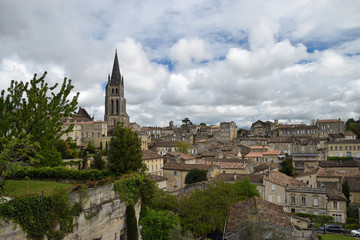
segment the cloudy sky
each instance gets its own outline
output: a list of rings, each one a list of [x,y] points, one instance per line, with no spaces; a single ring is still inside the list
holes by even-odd
[[[25,81],[31,79],[34,73],[48,72],[47,80],[52,83],[61,82],[64,77],[71,78],[76,90],[80,92],[79,106],[86,108],[98,120],[103,120],[104,108],[104,87],[112,67],[115,49],[118,51],[120,68],[125,80],[125,95],[130,121],[145,126],[166,126],[171,119],[179,126],[186,116],[195,123],[217,124],[222,121],[233,121],[240,127],[250,127],[252,123],[259,119],[264,121],[277,119],[282,122],[308,123],[313,119],[341,118],[345,120],[352,117],[358,119],[360,114],[360,1],[356,0],[236,0],[126,0],[122,1],[108,0],[95,1],[83,0],[34,0],[30,1],[10,0],[0,0],[0,89],[7,89],[12,79]]]

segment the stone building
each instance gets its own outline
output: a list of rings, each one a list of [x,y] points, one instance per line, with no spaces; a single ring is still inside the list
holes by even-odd
[[[232,121],[230,122],[221,122],[220,125],[220,133],[221,141],[228,142],[230,142],[237,138],[237,128],[236,124]]]
[[[269,137],[272,130],[276,128],[278,124],[278,121],[276,120],[275,119],[274,123],[269,121],[264,122],[260,120],[259,120],[252,124],[252,125],[250,129],[250,135],[255,136],[262,136]]]
[[[345,131],[345,125],[343,121],[339,118],[340,119],[327,119],[319,120],[319,118],[316,122],[316,126],[318,127],[319,131],[319,137],[328,137],[328,134],[335,134],[340,133]]]
[[[146,173],[153,175],[163,176],[163,173],[162,168],[164,164],[163,156],[160,155],[153,151],[149,150],[144,150],[143,152],[142,159],[147,168]]]
[[[105,110],[104,121],[108,123],[108,127],[114,127],[118,122],[124,124],[124,126],[129,126],[129,117],[126,111],[126,100],[124,96],[124,79],[120,72],[119,64],[118,59],[117,52],[115,52],[114,62],[111,76],[108,74],[108,82],[106,86],[105,95]]]
[[[325,142],[326,148],[326,156],[329,157],[351,157],[360,159],[360,139],[352,139],[348,140],[330,141],[326,143]]]
[[[344,223],[346,222],[347,214],[346,198],[342,192],[341,190],[333,188],[327,188],[326,191],[327,196],[328,200],[327,207],[328,214],[326,215],[333,216],[334,220],[334,222]]]

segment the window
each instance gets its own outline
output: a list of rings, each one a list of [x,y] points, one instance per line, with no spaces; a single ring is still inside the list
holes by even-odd
[[[305,197],[301,197],[301,203],[302,205],[306,205],[306,198]]]
[[[269,198],[269,202],[272,202],[272,196],[270,194]]]
[[[275,186],[276,185],[272,184],[272,191],[275,191]]]
[[[179,181],[175,180],[175,186],[173,187],[177,187],[178,186],[178,182]]]
[[[333,203],[333,209],[337,209],[337,202],[335,200]]]
[[[318,200],[319,199],[315,198],[313,200],[313,204],[314,206],[318,206],[319,205]]]
[[[281,196],[277,196],[277,202],[280,203],[281,203]]]
[[[306,184],[309,185],[309,181],[307,179]]]
[[[291,204],[295,204],[295,196],[291,196]]]
[[[154,170],[154,166],[152,164],[151,169],[153,172]]]
[[[173,175],[176,176],[177,176],[177,172],[175,171],[173,171]]]

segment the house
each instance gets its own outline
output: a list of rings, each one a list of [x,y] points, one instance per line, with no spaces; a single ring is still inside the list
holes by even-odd
[[[316,126],[318,127],[319,131],[319,137],[328,137],[328,134],[333,134],[340,133],[345,131],[345,125],[343,121],[339,118],[340,119],[327,119],[319,120],[319,118],[316,122]]]
[[[295,231],[295,228],[281,206],[275,204],[259,198],[254,197],[235,204],[231,206],[229,212],[225,226],[224,237],[223,239],[231,240],[246,239],[292,239],[292,232]]]
[[[220,170],[222,173],[243,174],[249,174],[253,172],[254,170],[254,166],[253,162],[241,160],[241,161],[236,160],[218,159],[203,159],[198,162],[200,164],[210,165],[208,164],[219,166]]]
[[[254,136],[264,136],[268,137],[270,135],[270,131],[277,127],[279,121],[275,120],[274,123],[273,123],[269,121],[264,122],[260,120],[259,120],[252,124],[252,125],[250,129],[250,134]]]
[[[195,164],[197,163],[197,159],[195,157],[179,152],[168,152],[166,155],[167,162],[175,162],[189,164]]]
[[[159,189],[161,189],[165,191],[167,190],[167,178],[162,176],[156,175],[150,175],[151,179],[153,179],[157,184]]]
[[[236,174],[226,173],[222,173],[215,177],[215,180],[219,180],[230,183],[234,183],[236,181],[242,181],[246,178],[249,178],[251,182],[251,183],[256,185],[256,188],[262,198],[264,199],[264,190],[263,179],[264,175],[262,174]]]
[[[281,137],[275,137],[271,140],[269,141],[269,145],[272,149],[277,150],[279,150],[285,153],[285,154],[292,155],[293,144],[295,140],[296,139],[292,136],[283,136]]]
[[[326,188],[326,194],[328,199],[327,206],[327,211],[329,216],[333,216],[334,220],[334,222],[343,223],[347,222],[346,221],[347,215],[347,207],[346,202],[347,200],[341,190],[333,188]]]
[[[314,137],[318,137],[318,127],[314,125],[298,124],[292,124],[288,125],[280,125],[274,130],[272,131],[276,132],[271,134],[274,136],[280,136],[278,137],[287,136],[301,136],[301,137],[305,136]]]
[[[317,174],[318,170],[317,169],[315,170],[309,171],[296,176],[294,178],[307,184],[307,187],[313,188],[317,187]]]
[[[302,137],[300,138],[296,138],[294,142],[293,147],[292,159],[294,170],[300,173],[310,170],[308,169],[313,170],[317,168],[319,160],[318,157],[317,145],[319,142],[317,139],[309,137]]]
[[[271,171],[267,173],[266,174],[263,179],[264,181],[264,189],[265,187],[264,194],[265,200],[267,200],[271,202],[273,202],[279,205],[286,206],[286,187],[294,186],[299,187],[306,187],[306,184],[287,175],[280,172],[272,171]]]
[[[328,170],[332,170],[340,173],[344,172],[351,173],[358,173],[359,171],[359,165],[357,161],[352,161],[348,160],[348,161],[337,160],[334,160],[330,161],[324,161],[319,163],[319,167],[321,167],[325,169],[326,171]]]
[[[285,155],[282,151],[278,150],[268,150],[268,151],[263,153],[263,157],[264,163],[280,163],[285,159]]]
[[[325,142],[326,148],[326,156],[329,157],[351,157],[355,158],[360,159],[360,139],[351,139],[349,140],[330,141],[326,143]]]
[[[264,162],[263,159],[263,152],[250,152],[243,157],[245,158],[243,159],[248,160],[253,162],[255,166],[262,164]]]
[[[319,188],[310,188],[306,186],[302,187],[296,186],[285,186],[286,197],[285,206],[285,211],[290,212],[308,213],[309,214],[322,215],[326,214],[326,194],[325,189]]]
[[[162,168],[164,164],[163,156],[162,156],[151,150],[145,150],[143,151],[142,160],[145,165],[146,165],[147,169],[145,172],[148,174],[162,176],[163,174]]]
[[[193,164],[188,164],[172,162],[167,162],[163,167],[163,176],[167,178],[168,179],[167,186],[167,190],[170,191],[174,191],[180,188],[185,187],[185,179],[188,172],[193,169],[198,169],[206,171],[208,179],[212,179],[213,178],[217,175],[219,174],[219,167],[215,165]]]
[[[237,140],[238,143],[251,146],[258,145],[266,146],[268,144],[269,138],[261,137],[242,137],[238,139]]]
[[[309,226],[310,220],[308,219],[303,218],[298,216],[295,214],[291,213],[287,213],[288,216],[293,225],[301,229],[307,229]]]
[[[172,141],[155,141],[157,142],[152,142],[152,147],[151,145],[150,149],[156,152],[160,155],[164,156],[169,152],[174,152],[178,151],[178,147],[176,147],[176,142]]]
[[[235,139],[237,138],[237,128],[236,124],[232,121],[230,122],[221,122],[220,125],[220,133],[221,141],[226,142],[231,142]]]

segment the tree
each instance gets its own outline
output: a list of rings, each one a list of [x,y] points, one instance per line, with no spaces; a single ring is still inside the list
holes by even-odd
[[[178,151],[183,153],[186,154],[187,154],[190,147],[190,144],[188,142],[184,141],[178,141],[175,143],[175,147],[179,150]]]
[[[142,158],[141,141],[137,133],[138,132],[133,132],[130,128],[119,125],[116,126],[114,134],[110,141],[109,145],[108,156],[108,167],[110,171],[117,175],[121,175],[121,174],[135,171],[144,170],[145,168],[142,162]]]
[[[195,168],[196,169],[191,169],[187,174],[185,178],[185,184],[190,184],[198,182],[205,181],[207,180],[207,173],[206,171]]]
[[[189,118],[185,118],[182,120],[183,124],[187,126],[188,125],[192,125],[193,124],[190,120]]]
[[[128,205],[126,208],[126,216],[127,234],[127,239],[130,240],[138,240],[138,234],[137,221],[135,213],[135,210],[133,205]]]
[[[180,221],[177,215],[171,212],[167,211],[157,211],[148,209],[145,216],[139,220],[142,227],[140,231],[143,240],[166,240],[171,239],[170,236],[171,230],[178,226]]]
[[[347,120],[345,124],[346,130],[347,131],[351,131],[357,135],[357,138],[360,138],[360,124],[356,122],[353,118],[351,118]]]
[[[202,123],[204,122],[200,123],[200,126],[207,126],[206,123]]]
[[[237,195],[240,199],[244,200],[255,196],[260,197],[260,195],[258,191],[257,190],[256,185],[251,183],[250,179],[246,177],[243,181],[235,181],[234,187]]]
[[[287,159],[287,158],[281,162],[280,165],[280,172],[284,173],[289,176],[293,176],[293,167],[291,159]]]
[[[350,191],[349,187],[348,182],[349,181],[345,180],[342,185],[342,191],[345,196],[347,200],[347,206],[349,206],[350,200]]]
[[[65,79],[58,90],[58,84],[49,87],[45,81],[46,71],[39,79],[35,73],[33,79],[26,83],[12,80],[10,87],[6,91],[2,89],[0,97],[0,137],[10,138],[14,137],[20,139],[28,135],[32,143],[39,143],[40,148],[39,152],[42,156],[40,159],[40,165],[59,165],[61,162],[61,156],[57,151],[55,147],[56,142],[64,133],[72,131],[72,126],[67,129],[62,129],[62,123],[59,118],[70,116],[75,112],[79,93],[75,94],[69,101],[73,87],[70,80]]]
[[[12,170],[17,166],[25,163],[32,164],[36,163],[38,161],[37,152],[40,147],[38,143],[32,143],[29,136],[24,136],[20,138],[9,138],[11,139],[4,138],[0,138],[0,146],[2,146],[2,150],[0,152],[0,188],[3,188],[4,181],[7,175],[10,175]]]
[[[94,158],[92,162],[91,163],[91,168],[101,170],[105,169],[105,166],[106,164],[103,158],[101,153],[99,152],[94,155]]]

